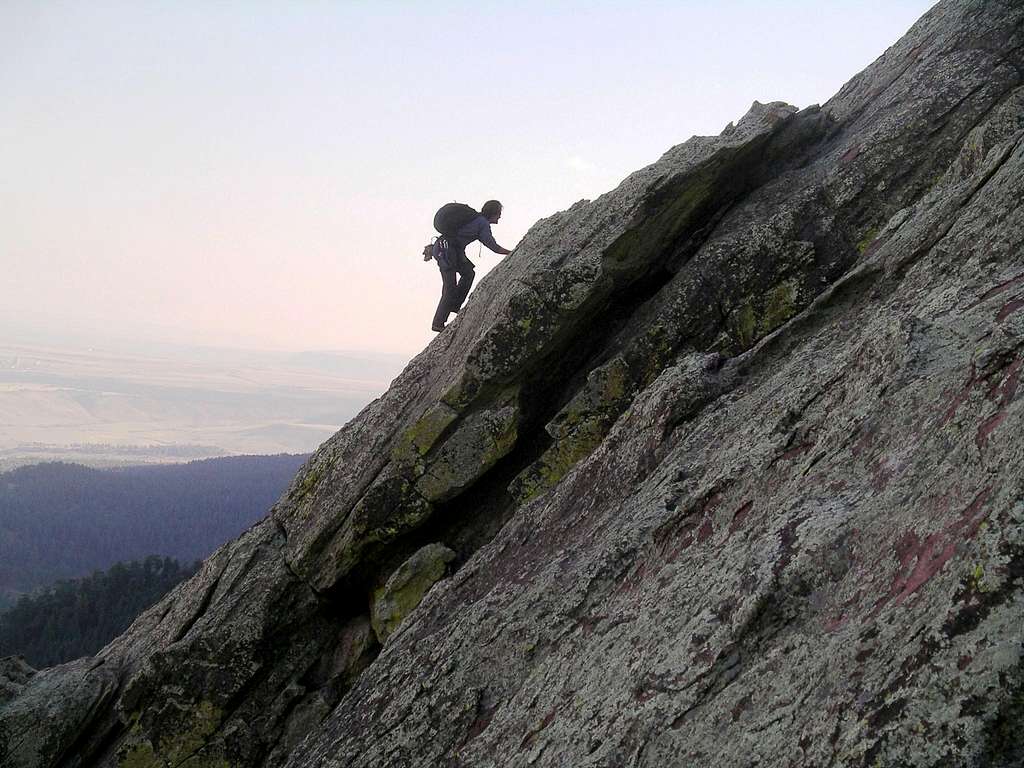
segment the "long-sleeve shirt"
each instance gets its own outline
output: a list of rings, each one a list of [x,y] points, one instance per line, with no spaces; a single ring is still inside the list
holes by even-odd
[[[479,215],[468,223],[459,228],[456,234],[461,249],[478,240],[492,251],[498,253],[503,249],[495,242],[492,232],[490,223],[483,215]]]

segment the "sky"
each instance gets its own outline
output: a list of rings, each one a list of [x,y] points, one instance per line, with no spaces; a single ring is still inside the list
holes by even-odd
[[[40,334],[280,350],[344,350],[414,354],[434,337],[428,326],[441,289],[437,267],[420,259],[436,208],[453,199],[476,206],[496,197],[506,206],[494,237],[511,249],[537,219],[599,195],[691,135],[714,135],[744,114],[754,100],[821,104],[892,44],[933,4],[927,0],[741,0],[653,2],[496,2],[296,0],[52,1],[3,0],[0,17],[0,336]],[[469,247],[479,280],[501,257]]]

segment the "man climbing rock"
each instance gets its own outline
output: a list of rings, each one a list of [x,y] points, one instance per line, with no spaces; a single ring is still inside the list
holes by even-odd
[[[491,226],[499,221],[502,211],[502,204],[496,200],[488,200],[479,213],[466,204],[450,203],[440,208],[434,218],[434,226],[441,236],[434,245],[433,254],[438,263],[442,280],[442,291],[440,300],[432,322],[432,331],[437,332],[443,331],[450,313],[457,313],[466,299],[475,277],[474,265],[466,256],[465,249],[469,244],[478,240],[492,251],[500,255],[507,255],[512,252],[497,244],[491,232]]]

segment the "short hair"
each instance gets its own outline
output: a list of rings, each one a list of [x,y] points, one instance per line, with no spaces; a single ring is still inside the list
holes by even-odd
[[[499,214],[502,210],[502,204],[496,200],[489,200],[482,205],[481,214],[485,217],[489,217],[494,214]]]

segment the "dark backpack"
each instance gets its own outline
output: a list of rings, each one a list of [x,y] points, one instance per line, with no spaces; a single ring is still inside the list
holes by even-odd
[[[453,202],[444,205],[436,212],[433,222],[435,229],[444,237],[449,239],[454,238],[460,228],[473,220],[481,214],[467,204]]]

